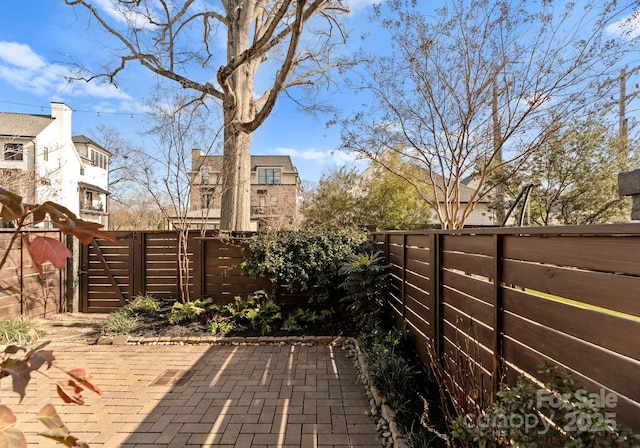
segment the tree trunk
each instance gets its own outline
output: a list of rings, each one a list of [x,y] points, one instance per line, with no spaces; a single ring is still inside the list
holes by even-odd
[[[221,230],[236,231],[250,231],[250,189],[251,171],[250,154],[252,137],[250,133],[242,132],[240,124],[252,121],[256,115],[256,107],[254,99],[254,77],[259,65],[259,61],[251,60],[242,64],[229,75],[223,88],[225,95],[223,104],[224,114],[224,139],[222,195],[221,208]],[[242,7],[228,8],[228,32],[227,61],[233,61],[251,46],[251,29],[253,10],[251,2],[246,2]]]
[[[238,231],[250,231],[250,186],[251,168],[250,160],[251,134],[247,134],[241,131],[234,131],[232,126],[225,126],[225,134],[223,164],[222,196],[221,209],[221,230]]]

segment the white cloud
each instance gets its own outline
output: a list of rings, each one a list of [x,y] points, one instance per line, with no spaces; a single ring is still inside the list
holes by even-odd
[[[123,24],[132,25],[137,29],[141,29],[151,27],[149,20],[144,14],[139,13],[132,8],[113,0],[96,0],[96,3],[100,9],[104,11],[105,13]]]
[[[305,160],[321,160],[325,159],[331,155],[328,151],[321,151],[314,148],[310,149],[303,150],[299,150],[291,148],[284,148],[280,147],[273,150],[276,154],[283,155],[288,155],[295,158],[299,158]]]
[[[372,5],[380,2],[380,0],[346,0],[345,3],[349,8],[351,14],[355,14],[368,7]]]
[[[42,58],[34,52],[31,49],[28,45],[22,44],[15,42],[0,42],[0,60],[1,60],[13,66],[30,70],[35,70],[43,68],[46,64]]]
[[[630,38],[634,38],[640,36],[640,11],[636,11],[630,15],[621,19],[607,27],[606,32],[611,35],[622,37],[623,36]]]
[[[33,51],[28,45],[11,42],[0,42],[0,80],[12,86],[17,90],[27,92],[34,95],[60,98],[67,97],[115,100],[124,103],[132,103],[133,99],[130,95],[112,85],[80,81],[69,83],[66,78],[72,76],[69,68],[59,64],[51,63]]]

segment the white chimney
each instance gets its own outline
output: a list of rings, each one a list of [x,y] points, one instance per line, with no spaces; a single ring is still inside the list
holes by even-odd
[[[59,133],[63,140],[62,144],[68,144],[71,142],[72,134],[72,109],[64,103],[56,102],[51,102],[51,115],[55,120],[54,125],[58,127]]]

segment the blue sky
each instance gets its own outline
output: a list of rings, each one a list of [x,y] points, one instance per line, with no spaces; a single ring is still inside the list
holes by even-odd
[[[87,25],[87,21],[61,0],[22,0],[18,1],[3,1],[0,17],[0,111],[50,114],[50,101],[63,101],[74,110],[73,132],[77,134],[90,134],[99,125],[114,127],[121,131],[124,137],[142,147],[153,146],[153,142],[139,136],[149,126],[144,103],[153,93],[155,78],[151,73],[133,65],[126,69],[120,77],[119,88],[94,83],[76,82],[68,85],[64,77],[73,61],[83,65],[96,66],[110,61],[102,35]],[[355,163],[348,155],[334,150],[340,145],[339,128],[324,126],[331,116],[321,115],[315,117],[299,112],[291,101],[282,95],[272,114],[263,126],[254,133],[252,154],[290,154],[304,181],[317,182],[322,172],[346,164],[351,165]],[[344,22],[354,38],[353,49],[360,45],[359,35],[364,31],[372,34],[365,44],[366,49],[378,51],[385,48],[386,33],[370,23],[368,19],[372,12],[372,4],[381,0],[348,0],[353,11]],[[345,91],[323,91],[324,100],[345,113],[357,110],[366,97]],[[426,12],[431,12],[438,1],[421,3]],[[95,0],[95,4],[106,4],[111,0]]]
[[[97,83],[76,82],[69,84],[64,78],[74,61],[81,65],[94,65],[109,62],[109,56],[104,52],[100,34],[88,27],[85,18],[76,15],[73,8],[64,4],[63,0],[22,0],[3,2],[0,17],[0,111],[43,114],[50,114],[50,101],[62,101],[73,109],[73,134],[90,134],[99,125],[114,127],[121,131],[124,137],[140,146],[153,146],[153,142],[139,135],[149,126],[144,103],[152,94],[155,83],[155,76],[132,64],[119,78],[119,88]],[[313,117],[297,110],[290,100],[281,96],[272,114],[263,126],[254,133],[252,153],[257,154],[290,154],[304,181],[316,182],[323,171],[354,162],[348,155],[334,151],[339,144],[339,129],[335,127],[328,129],[325,124],[330,117],[326,115]],[[375,0],[349,0],[352,12],[346,19],[346,25],[359,45],[359,34],[372,26],[368,20]],[[342,92],[324,91],[325,101],[345,110],[351,110],[355,97]],[[106,4],[110,0],[97,0],[95,4]]]

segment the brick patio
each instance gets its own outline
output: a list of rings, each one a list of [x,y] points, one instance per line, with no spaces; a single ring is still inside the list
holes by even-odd
[[[32,433],[45,429],[41,423],[32,420],[45,402],[52,402],[73,435],[95,447],[228,447],[318,447],[380,447],[373,419],[365,414],[369,407],[364,389],[358,382],[353,360],[348,358],[343,350],[330,345],[303,346],[299,345],[220,346],[191,345],[53,346],[57,365],[65,368],[84,367],[94,376],[94,382],[103,390],[103,397],[85,391],[86,404],[82,406],[66,405],[57,398],[54,385],[41,375],[35,374],[22,404],[18,404],[18,396],[10,391],[10,383],[5,378],[0,393],[0,401],[10,406],[19,418],[18,427],[27,433],[29,446],[51,447],[60,445]],[[58,371],[51,369],[46,373],[56,379],[66,378]]]

